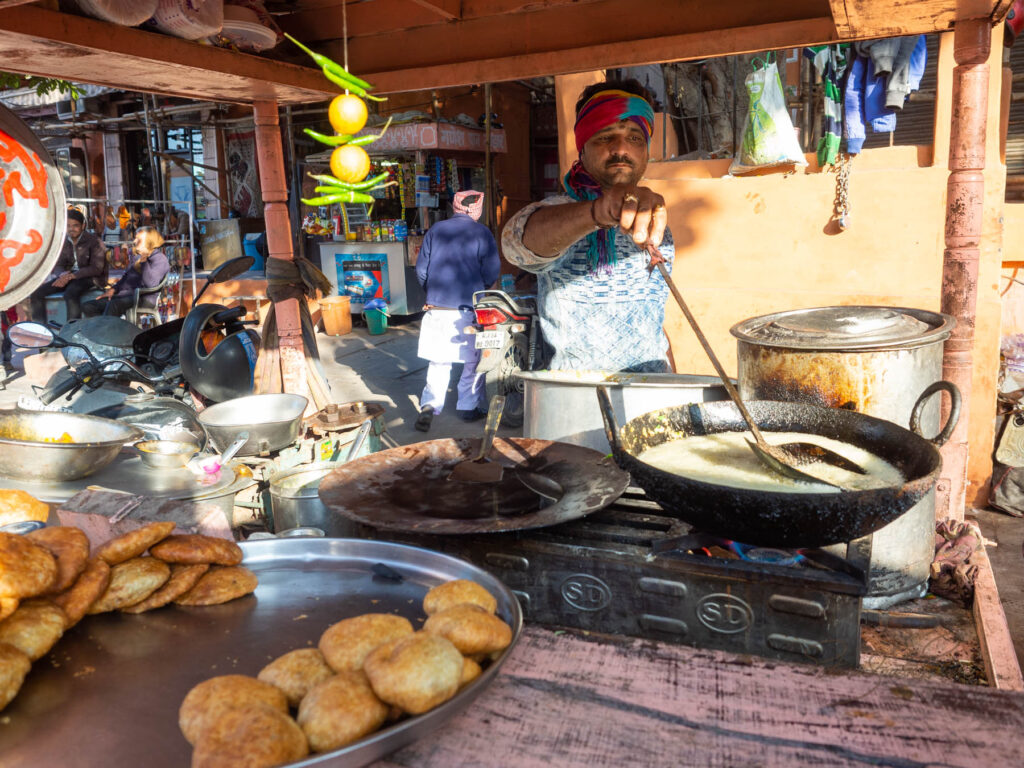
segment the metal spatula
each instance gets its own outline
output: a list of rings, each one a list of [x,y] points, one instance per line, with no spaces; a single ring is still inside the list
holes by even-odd
[[[805,482],[815,482],[842,488],[843,486],[823,480],[801,470],[799,466],[807,466],[817,462],[823,462],[854,473],[865,474],[865,470],[852,461],[829,449],[812,443],[802,442],[785,443],[777,446],[769,444],[765,439],[744,405],[738,392],[725,372],[673,281],[656,246],[648,242],[646,247],[651,257],[648,271],[657,267],[710,360],[732,400],[740,412],[754,438],[754,442],[747,440],[748,445],[764,464],[778,473]]]
[[[495,483],[501,481],[503,474],[503,465],[486,458],[491,448],[501,417],[505,403],[505,397],[501,395],[496,395],[491,398],[485,424],[484,434],[479,450],[473,458],[461,462],[454,467],[448,479],[464,482],[483,483]]]

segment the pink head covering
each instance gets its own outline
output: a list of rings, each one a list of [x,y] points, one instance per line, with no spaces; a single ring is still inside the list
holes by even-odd
[[[483,193],[475,190],[465,190],[456,193],[453,200],[453,208],[455,212],[465,214],[476,220],[478,220],[482,212],[483,201],[484,197]],[[476,200],[470,203],[464,202],[467,197],[472,197],[476,195]]]

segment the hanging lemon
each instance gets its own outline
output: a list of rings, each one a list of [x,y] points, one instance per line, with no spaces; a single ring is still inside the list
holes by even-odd
[[[331,172],[337,179],[345,183],[354,184],[363,180],[369,172],[371,163],[368,154],[361,146],[344,145],[337,148],[331,153],[330,164]]]
[[[368,112],[365,102],[360,98],[352,94],[344,94],[334,97],[329,106],[328,117],[333,129],[339,134],[354,134],[363,129],[367,122]]]

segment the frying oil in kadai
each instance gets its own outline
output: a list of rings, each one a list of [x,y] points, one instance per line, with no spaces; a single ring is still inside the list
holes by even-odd
[[[750,432],[726,432],[670,441],[644,451],[638,458],[657,469],[707,483],[768,492],[801,493],[838,493],[841,489],[824,484],[803,482],[782,475],[766,467],[751,449],[746,440],[754,440]],[[904,478],[898,469],[883,459],[859,447],[822,436],[791,432],[763,433],[768,443],[775,445],[793,442],[808,442],[828,448],[853,462],[866,471],[863,475],[845,470],[823,462],[800,466],[801,470],[828,482],[854,490],[866,490],[903,485]]]

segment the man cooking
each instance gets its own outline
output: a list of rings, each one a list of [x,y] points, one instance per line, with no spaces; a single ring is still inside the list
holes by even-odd
[[[31,318],[37,322],[46,322],[45,297],[63,291],[68,321],[80,318],[82,314],[81,299],[83,294],[95,288],[103,288],[107,282],[108,268],[104,245],[97,236],[84,230],[85,216],[76,209],[68,209],[67,214],[67,235],[55,267],[56,275],[35,290],[30,296]]]
[[[670,268],[675,253],[663,197],[640,184],[647,166],[654,115],[647,91],[635,80],[608,80],[585,88],[576,104],[575,141],[579,157],[563,179],[566,193],[525,207],[509,220],[501,234],[504,258],[523,269],[537,274],[539,314],[543,335],[555,352],[549,368],[645,372],[668,372],[667,340],[662,329],[668,287],[656,271],[649,276],[646,243],[655,244]]]

